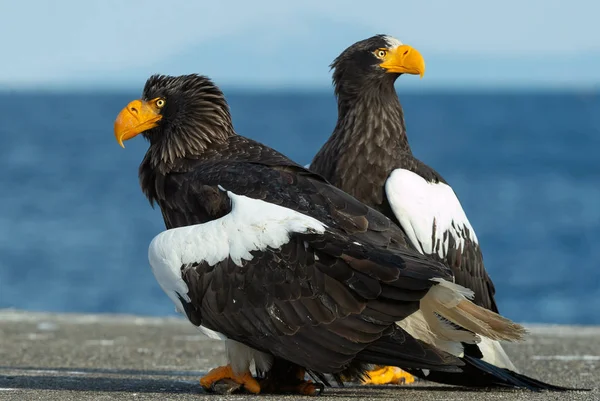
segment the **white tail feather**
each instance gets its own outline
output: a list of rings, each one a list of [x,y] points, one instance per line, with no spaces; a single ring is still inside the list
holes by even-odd
[[[426,295],[421,301],[421,305],[427,304],[428,308],[453,323],[465,329],[477,334],[496,340],[516,341],[521,340],[526,333],[525,329],[520,325],[513,322],[491,311],[476,305],[467,299],[467,295],[472,295],[471,291],[457,284],[441,279],[432,279],[440,284],[432,287]]]
[[[479,347],[483,355],[483,360],[491,364],[501,368],[505,368],[518,373],[518,371],[504,350],[501,344],[497,341],[491,340],[487,338],[483,337]]]
[[[432,279],[439,284],[433,286],[421,301],[419,310],[397,324],[414,337],[418,339],[459,357],[463,356],[463,347],[460,343],[479,343],[485,341],[485,346],[481,349],[485,360],[498,366],[515,370],[510,360],[498,342],[492,340],[503,340],[514,341],[522,339],[525,329],[521,326],[493,312],[473,304],[469,299],[473,297],[473,291],[469,289],[442,279]],[[467,330],[458,330],[439,316]]]
[[[463,347],[461,343],[479,343],[479,337],[471,332],[456,329],[451,325],[446,322],[441,320],[430,311],[422,308],[396,324],[412,336],[451,354],[459,357],[463,356]]]

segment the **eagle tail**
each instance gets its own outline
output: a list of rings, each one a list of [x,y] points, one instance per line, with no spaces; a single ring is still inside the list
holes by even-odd
[[[483,337],[482,336],[481,341],[478,345],[479,350],[481,353],[481,359],[493,365],[498,367],[505,368],[518,373],[518,371],[503,348],[500,342]]]
[[[589,389],[577,389],[558,386],[543,382],[507,369],[495,366],[480,359],[469,356],[466,356],[460,359],[466,363],[462,368],[464,374],[459,374],[431,371],[427,372],[417,369],[406,369],[412,374],[423,379],[445,384],[475,388],[491,388],[498,387],[522,389],[536,392],[543,391],[570,391],[574,390],[581,391],[589,391]]]
[[[480,371],[483,376],[489,376],[489,381],[493,384],[500,385],[504,385],[537,391],[543,390],[564,391],[574,390],[576,389],[549,384],[513,371],[495,366],[481,359],[466,356],[462,358],[466,363],[467,366],[471,366]]]
[[[476,305],[469,300],[472,296],[472,291],[459,285],[439,279],[438,284],[432,287],[421,301],[420,315],[417,313],[398,323],[401,327],[405,326],[412,335],[456,355],[462,354],[460,359],[464,364],[461,368],[462,374],[432,370],[414,369],[410,366],[399,366],[417,377],[440,383],[470,387],[505,387],[525,389],[533,391],[549,390],[554,391],[566,391],[575,389],[552,385],[515,372],[510,368],[514,366],[498,342],[502,340],[511,341],[521,340],[526,333],[523,327],[491,311]],[[467,333],[465,329],[482,337],[475,340],[471,338],[463,338]],[[455,345],[453,341],[464,348],[464,352],[456,353],[456,349],[446,345],[451,344]],[[454,327],[446,322],[450,322],[460,328]]]
[[[437,320],[437,315],[464,329],[493,340],[516,341],[522,340],[526,333],[525,328],[498,314],[475,304],[469,300],[473,294],[471,290],[446,280],[438,279],[438,285],[433,286],[421,301],[421,310],[430,312],[424,318],[429,321]]]

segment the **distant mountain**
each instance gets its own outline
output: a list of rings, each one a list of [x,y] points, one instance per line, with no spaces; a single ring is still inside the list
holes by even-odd
[[[155,63],[145,64],[127,68],[108,71],[82,71],[70,74],[69,80],[61,83],[78,85],[85,84],[139,86],[151,74],[160,72],[173,75],[196,72],[208,75],[218,83],[226,83],[230,86],[246,87],[279,86],[303,87],[307,85],[314,86],[328,86],[330,81],[329,65],[344,48],[357,41],[377,33],[368,28],[335,21],[322,21],[322,18],[306,18],[305,23],[292,26],[285,26],[283,21],[281,30],[258,27],[234,34],[226,35],[217,39],[205,40],[199,39],[198,44]]]
[[[260,88],[330,89],[331,83],[329,65],[342,50],[356,41],[378,33],[367,27],[314,17],[304,19],[305,23],[288,26],[281,20],[282,30],[260,27],[210,40],[199,38],[198,43],[181,52],[166,56],[158,62],[100,71],[83,71],[69,73],[69,77],[54,84],[58,87],[95,88],[140,88],[148,76],[154,73],[179,74],[196,72],[208,75],[223,87]],[[470,54],[437,54],[418,47],[418,41],[400,36],[400,39],[419,48],[426,60],[427,70],[423,81],[414,76],[401,79],[402,87],[418,89],[452,87],[545,86],[588,86],[600,83],[600,52],[589,54],[559,54],[548,56],[493,56]]]

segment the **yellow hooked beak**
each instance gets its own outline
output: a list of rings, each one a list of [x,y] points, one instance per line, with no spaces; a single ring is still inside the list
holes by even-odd
[[[139,99],[131,102],[118,114],[114,124],[114,131],[115,137],[120,146],[124,148],[123,141],[128,140],[141,133],[157,126],[162,117],[159,111],[160,107],[156,104],[161,99],[154,99],[150,101],[144,101]]]
[[[380,66],[390,73],[401,73],[418,75],[422,78],[425,72],[425,61],[421,54],[414,48],[408,45],[401,45],[391,49],[386,49],[386,53],[383,57],[383,61]]]

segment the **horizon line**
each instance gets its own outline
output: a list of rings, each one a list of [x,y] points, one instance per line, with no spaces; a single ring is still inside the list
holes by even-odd
[[[417,86],[413,84],[396,86],[396,91],[409,94],[449,92],[458,93],[470,93],[493,92],[497,93],[512,92],[600,92],[600,82],[594,83],[582,83],[570,84],[558,83],[554,84],[536,83],[525,85],[521,84],[497,83],[466,85],[462,83],[452,83]],[[134,91],[141,91],[143,85],[124,84],[120,85],[78,85],[44,84],[14,85],[4,85],[0,83],[0,94],[29,93],[83,94],[92,93],[128,93]],[[329,93],[333,94],[333,86],[320,84],[289,85],[273,83],[267,84],[244,84],[226,83],[217,85],[224,92],[247,93]]]

